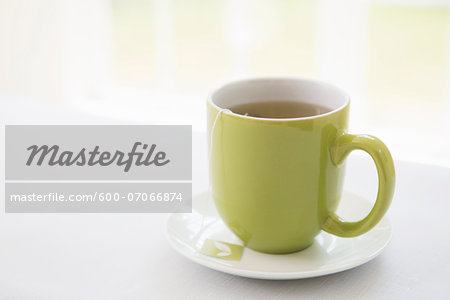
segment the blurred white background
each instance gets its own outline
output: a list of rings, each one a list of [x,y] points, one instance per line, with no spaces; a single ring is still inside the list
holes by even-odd
[[[133,123],[160,124],[192,124],[195,130],[205,130],[205,104],[207,93],[220,84],[233,79],[255,76],[296,76],[322,79],[340,86],[348,91],[352,98],[351,132],[375,134],[389,146],[395,158],[450,166],[450,0],[252,0],[248,1],[226,0],[44,0],[38,1],[0,0],[0,101],[22,105],[26,111],[29,103],[68,109]]]

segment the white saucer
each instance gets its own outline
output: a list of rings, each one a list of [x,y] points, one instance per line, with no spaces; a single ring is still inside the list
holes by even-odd
[[[288,279],[299,279],[326,275],[350,269],[365,263],[376,257],[383,250],[390,240],[391,236],[391,224],[385,216],[378,225],[369,232],[356,238],[340,238],[329,234],[322,231],[316,238],[312,246],[302,251],[293,254],[275,255],[261,253],[245,248],[240,261],[235,261],[212,257],[201,254],[200,250],[205,240],[210,239],[242,245],[241,241],[225,226],[219,217],[212,201],[206,192],[193,197],[193,213],[171,214],[167,223],[167,238],[174,249],[187,258],[195,262],[215,270],[235,275],[252,278],[281,280]],[[339,215],[349,221],[357,221],[366,215],[373,205],[365,199],[349,193],[344,193],[343,199],[338,211]]]

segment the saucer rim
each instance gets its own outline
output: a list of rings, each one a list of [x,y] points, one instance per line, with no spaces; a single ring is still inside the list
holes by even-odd
[[[184,257],[198,264],[213,270],[242,277],[249,278],[267,280],[290,280],[311,278],[334,274],[355,268],[372,260],[379,256],[381,252],[385,249],[390,242],[393,234],[392,229],[392,225],[388,217],[385,215],[379,223],[384,222],[387,226],[386,230],[387,235],[383,244],[375,251],[364,257],[345,264],[337,264],[337,266],[325,269],[319,269],[311,271],[298,271],[284,272],[262,271],[258,271],[237,269],[232,266],[228,266],[217,262],[217,258],[209,257],[199,253],[192,253],[193,248],[186,245],[183,246],[184,242],[180,241],[169,232],[169,226],[171,219],[177,217],[180,213],[171,213],[166,220],[165,229],[164,231],[166,238],[173,249]],[[251,250],[265,256],[270,256],[274,255]],[[193,197],[194,198],[199,196],[205,193],[196,193]],[[184,251],[183,247],[189,248]],[[352,238],[344,238],[347,239],[354,239]],[[238,261],[233,263],[240,263]],[[374,228],[378,226],[377,224]]]

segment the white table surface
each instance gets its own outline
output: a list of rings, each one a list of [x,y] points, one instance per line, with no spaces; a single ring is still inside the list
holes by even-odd
[[[250,279],[233,276],[208,269],[184,258],[171,249],[164,235],[167,214],[4,214],[4,185],[0,184],[1,205],[0,220],[0,299],[243,299],[299,299],[303,298],[348,299],[450,299],[450,169],[407,162],[396,161],[397,185],[393,203],[388,213],[393,226],[393,239],[382,254],[369,263],[351,270],[332,275],[317,278],[288,281],[271,281]],[[19,105],[10,102],[0,101],[0,120],[2,124],[110,124],[115,123],[79,115],[55,108],[30,105]],[[365,156],[352,155],[348,161],[345,188],[359,195],[374,198],[376,191],[376,174],[372,162]],[[207,189],[207,170],[205,137],[203,133],[193,133],[193,188],[194,194]],[[4,145],[0,149],[1,164],[0,169],[4,169]],[[4,143],[4,130],[1,129],[0,140]],[[4,181],[4,172],[0,172],[0,178]]]

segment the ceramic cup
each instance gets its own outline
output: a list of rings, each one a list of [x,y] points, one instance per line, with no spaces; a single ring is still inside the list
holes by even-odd
[[[227,226],[250,248],[257,251],[276,254],[295,252],[306,248],[312,244],[316,235],[322,230],[341,237],[354,237],[365,233],[375,226],[387,211],[392,199],[395,181],[394,164],[388,148],[378,139],[369,135],[356,135],[347,133],[350,103],[349,96],[339,88],[321,81],[293,78],[258,78],[238,81],[226,84],[211,93],[207,101],[208,130],[210,159],[210,177],[214,202],[221,217]],[[344,176],[345,159],[350,152],[357,149],[366,151],[374,160],[378,173],[379,183],[377,199],[370,213],[362,220],[355,222],[346,222],[334,213],[341,199]],[[307,102],[329,108],[329,112],[309,117],[282,119],[258,118],[237,114],[227,110],[235,105],[276,99]]]

